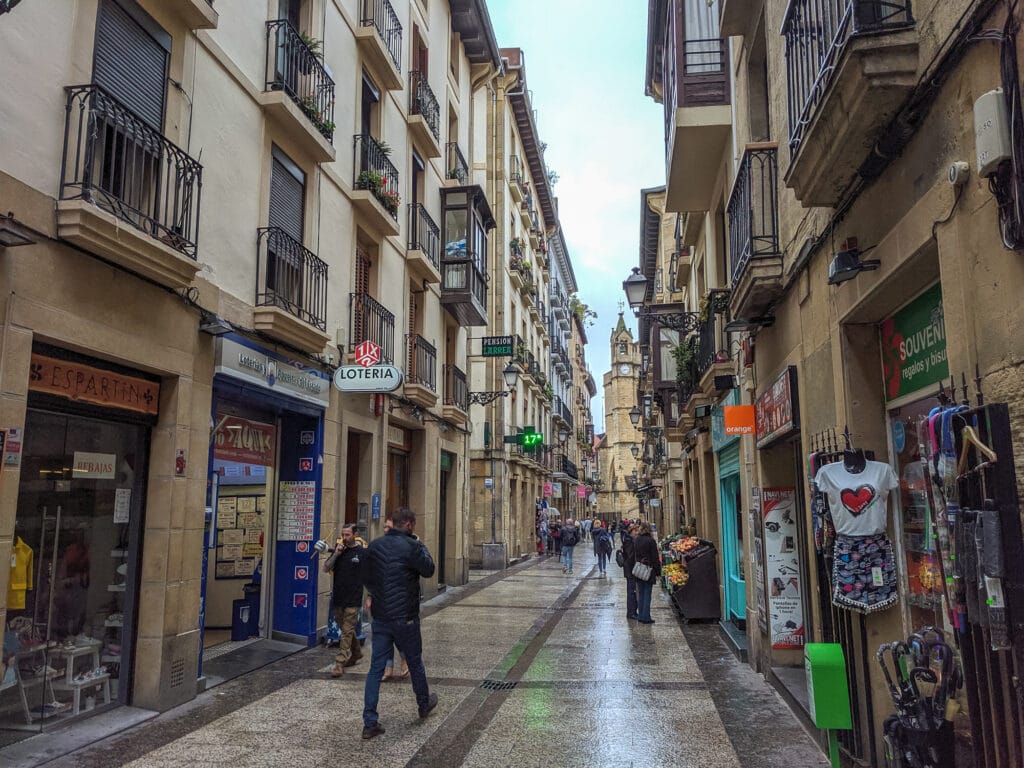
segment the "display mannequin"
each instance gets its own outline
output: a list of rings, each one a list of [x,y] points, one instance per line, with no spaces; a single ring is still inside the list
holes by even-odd
[[[835,553],[833,565],[833,604],[866,613],[881,610],[895,604],[898,599],[895,556],[886,532],[887,516],[887,503],[889,492],[899,488],[899,481],[889,464],[867,460],[862,450],[845,451],[843,461],[826,465],[818,471],[814,481],[827,498],[836,533]]]

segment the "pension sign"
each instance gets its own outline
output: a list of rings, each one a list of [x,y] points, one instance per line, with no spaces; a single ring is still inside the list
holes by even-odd
[[[340,366],[336,371],[333,379],[335,388],[343,392],[384,393],[394,391],[403,383],[403,375],[401,369],[392,365],[376,365],[365,367],[358,365]]]

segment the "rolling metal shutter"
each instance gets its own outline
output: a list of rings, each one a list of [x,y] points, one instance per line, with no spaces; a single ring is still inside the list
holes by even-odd
[[[170,44],[170,37],[136,6],[130,12],[113,0],[102,0],[99,7],[94,55],[93,82],[103,87],[157,131],[163,132],[164,107]]]
[[[269,226],[278,227],[299,243],[303,242],[304,218],[304,178],[292,162],[274,148],[272,160],[271,180],[270,187]]]

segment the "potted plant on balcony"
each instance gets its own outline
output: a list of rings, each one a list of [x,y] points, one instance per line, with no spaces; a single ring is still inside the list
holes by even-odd
[[[361,171],[357,178],[357,188],[364,189],[371,191],[376,197],[380,194],[384,180],[381,173],[374,171]]]
[[[515,360],[517,363],[521,363],[525,362],[527,353],[527,348],[524,342],[518,342],[515,349]]]
[[[396,189],[388,189],[386,179],[382,183],[378,198],[382,204],[392,216],[397,216],[401,201],[401,195]]]
[[[676,367],[676,378],[679,383],[690,383],[693,378],[693,367],[695,363],[697,355],[697,336],[690,336],[675,347],[672,352]]]
[[[553,398],[553,391],[552,387],[550,383],[545,383],[543,387],[543,395],[546,400],[551,401]]]
[[[509,245],[510,251],[513,256],[522,256],[525,244],[521,238],[515,237],[510,240]]]

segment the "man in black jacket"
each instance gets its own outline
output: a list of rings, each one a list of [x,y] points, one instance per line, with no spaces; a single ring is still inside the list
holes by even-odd
[[[404,506],[392,513],[393,528],[384,535],[374,540],[367,549],[363,567],[363,580],[370,597],[367,602],[372,605],[372,658],[364,689],[363,739],[370,739],[385,732],[379,723],[377,709],[380,686],[387,660],[392,658],[395,645],[406,659],[421,718],[425,717],[438,705],[437,693],[430,693],[422,657],[422,642],[419,617],[419,579],[433,576],[435,565],[425,545],[414,536],[416,517],[414,512]]]
[[[334,552],[324,564],[324,572],[333,573],[333,603],[336,617],[341,633],[339,649],[332,672],[332,677],[342,677],[345,667],[354,665],[362,656],[360,645],[356,637],[356,624],[363,596],[363,585],[361,572],[364,549],[356,539],[354,526],[346,525],[342,530],[342,537]]]

